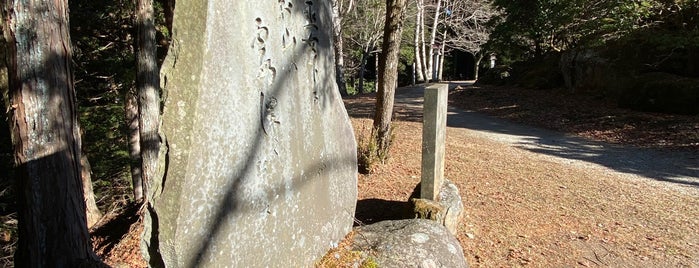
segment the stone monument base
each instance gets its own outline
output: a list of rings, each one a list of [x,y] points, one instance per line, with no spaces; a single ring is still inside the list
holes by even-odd
[[[458,189],[455,184],[446,179],[445,179],[441,187],[438,200],[432,200],[419,198],[421,186],[419,183],[415,188],[410,199],[416,218],[428,219],[436,221],[445,226],[453,235],[457,234],[458,225],[463,217],[464,206]]]

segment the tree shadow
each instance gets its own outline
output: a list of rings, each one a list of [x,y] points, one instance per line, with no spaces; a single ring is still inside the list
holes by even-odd
[[[361,95],[348,96],[343,98],[344,105],[350,117],[355,118],[367,118],[369,119],[373,118],[375,107],[375,94],[365,94]]]
[[[424,87],[422,86],[417,86],[415,87],[405,87],[397,88],[396,93],[396,97],[394,105],[393,118],[394,120],[415,122],[422,122],[422,107]],[[343,100],[348,114],[353,118],[367,118],[371,119],[374,117],[376,98],[375,93],[367,94],[345,97]]]
[[[651,179],[699,188],[699,155],[693,151],[669,150],[625,147],[606,144],[582,139],[577,137],[527,137],[516,146],[534,152],[574,160],[579,160],[603,166],[619,172],[640,175]]]
[[[447,123],[448,127],[463,128],[473,130],[479,135],[498,141],[511,144],[516,147],[537,153],[556,157],[564,160],[562,161],[571,160],[582,161],[588,164],[602,166],[618,172],[643,176],[654,180],[670,182],[686,186],[699,187],[699,152],[690,150],[679,150],[644,148],[615,145],[544,129],[524,125],[470,111],[466,111],[449,106]]]
[[[393,220],[410,219],[415,217],[412,206],[409,202],[405,201],[386,200],[380,199],[370,198],[357,201],[355,216],[355,226],[371,224],[382,221],[389,220]]]

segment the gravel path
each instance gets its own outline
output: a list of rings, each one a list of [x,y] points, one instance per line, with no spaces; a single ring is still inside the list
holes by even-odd
[[[455,130],[448,138],[458,138],[453,135],[474,135],[483,137],[518,148],[536,153],[541,157],[551,161],[588,168],[601,169],[607,172],[614,172],[625,178],[650,183],[656,186],[675,190],[699,197],[699,152],[673,151],[639,148],[609,144],[543,129],[518,124],[501,119],[484,115],[476,112],[462,110],[449,106],[447,125]],[[396,117],[405,120],[417,121],[421,120],[422,102],[424,91],[421,87],[399,88],[396,94],[395,105]]]

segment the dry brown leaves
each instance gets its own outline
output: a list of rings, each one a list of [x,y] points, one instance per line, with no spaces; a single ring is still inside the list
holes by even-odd
[[[602,169],[589,169],[553,162],[536,154],[468,134],[464,129],[450,128],[448,132],[446,176],[460,187],[467,212],[459,228],[458,238],[471,267],[513,267],[520,266],[553,267],[699,267],[699,198],[636,180]],[[615,109],[613,105],[590,98],[571,104],[567,98],[547,92],[524,92],[518,89],[493,88],[453,91],[451,104],[526,123],[574,133],[610,142],[639,145],[648,147],[697,148],[699,124],[696,117],[647,114]],[[361,224],[398,217],[392,208],[406,203],[420,176],[421,125],[410,112],[397,107],[399,120],[395,124],[395,138],[390,158],[370,175],[359,175],[358,211],[374,211],[371,218],[364,217]],[[371,124],[373,96],[362,96],[345,100],[356,132],[366,131]],[[348,250],[352,247],[345,240],[338,249],[332,251],[318,265],[322,267],[350,267],[356,263],[357,254]],[[136,256],[138,230],[132,230],[123,243],[104,258],[111,261]],[[135,259],[129,265],[141,266]]]
[[[471,267],[504,267],[523,266],[546,267],[699,267],[699,198],[639,180],[633,180],[621,174],[600,168],[585,168],[551,161],[532,152],[515,148],[469,134],[467,130],[450,127],[448,131],[446,176],[459,186],[467,210],[459,230],[458,238]],[[395,132],[396,138],[391,151],[391,158],[371,175],[359,175],[359,210],[371,210],[363,200],[372,199],[405,202],[419,180],[421,129],[420,122],[397,121]],[[620,126],[638,124],[649,118],[659,117],[671,120],[658,123],[677,126],[667,129],[652,127],[648,131],[634,132],[647,138],[650,144],[643,144],[631,135],[611,127],[603,132],[609,135],[591,135],[591,137],[614,142],[658,147],[662,145],[659,136],[674,148],[688,148],[696,145],[696,134],[690,130],[697,127],[697,118],[647,114],[625,111],[623,115],[613,114],[620,121],[630,118],[644,118],[633,122],[616,122]],[[477,100],[468,108],[481,111],[497,111],[496,106],[510,111],[493,114],[525,122],[557,121],[560,129],[597,129],[583,124],[566,125],[554,115],[544,115],[533,106],[518,110],[526,104],[508,102],[528,96],[499,92]],[[346,103],[356,130],[370,127],[369,112],[361,103],[374,101],[370,96],[349,99]],[[551,107],[563,114],[573,108]],[[540,94],[532,96],[540,100],[528,101],[537,105],[544,97]],[[602,113],[610,117],[611,106],[605,106]],[[576,113],[594,118],[592,110]],[[566,100],[553,96],[547,101]],[[688,126],[679,126],[687,121],[692,123]],[[672,134],[678,128],[686,130]],[[529,118],[534,113],[537,119]]]
[[[97,225],[91,229],[91,234],[93,249],[103,262],[111,267],[129,267],[136,268],[148,266],[140,251],[141,237],[143,230],[143,224],[139,213],[140,205],[135,203],[126,205],[122,210],[112,211],[103,217]]]

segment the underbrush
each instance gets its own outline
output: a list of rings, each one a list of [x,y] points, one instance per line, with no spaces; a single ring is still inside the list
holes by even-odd
[[[378,139],[376,131],[372,128],[371,129],[365,128],[357,132],[357,156],[359,173],[368,174],[372,173],[376,166],[376,165],[384,163],[389,156],[390,145],[393,144],[395,127],[392,124],[389,138],[388,146],[382,150],[377,142]]]

